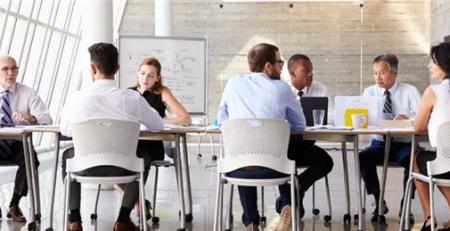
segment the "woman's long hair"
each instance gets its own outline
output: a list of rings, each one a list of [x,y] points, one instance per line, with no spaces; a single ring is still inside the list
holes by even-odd
[[[141,60],[139,65],[139,69],[144,65],[150,65],[155,67],[157,71],[157,73],[156,73],[159,78],[159,81],[155,82],[155,83],[148,91],[156,93],[160,93],[164,87],[164,86],[162,83],[161,69],[161,65],[159,61],[155,58],[145,58]],[[135,85],[135,86],[138,90],[140,88],[139,81],[137,78]]]

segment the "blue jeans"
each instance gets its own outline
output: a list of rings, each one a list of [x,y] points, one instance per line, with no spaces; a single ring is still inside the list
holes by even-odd
[[[246,226],[252,223],[258,225],[260,222],[260,218],[259,213],[257,207],[257,187],[238,186],[241,204],[243,208],[242,222]],[[239,169],[226,174],[227,176],[231,177],[235,177],[251,179],[266,179],[283,177],[287,176],[287,175],[274,170],[268,168],[258,167],[258,170]],[[286,183],[279,186],[279,190],[280,194],[278,207],[279,205],[280,209],[286,205],[292,204],[291,203],[290,185]]]

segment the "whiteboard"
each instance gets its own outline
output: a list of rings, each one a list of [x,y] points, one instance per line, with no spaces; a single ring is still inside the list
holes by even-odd
[[[119,70],[119,87],[124,89],[129,87],[134,86],[137,76],[139,64],[142,58],[149,57],[153,57],[159,60],[161,64],[161,73],[163,84],[170,88],[173,93],[180,103],[186,108],[189,113],[196,114],[207,114],[207,108],[207,42],[206,38],[156,37],[152,36],[121,34],[118,39],[120,69]]]

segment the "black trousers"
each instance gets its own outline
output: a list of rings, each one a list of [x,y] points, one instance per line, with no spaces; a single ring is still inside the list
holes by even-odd
[[[5,162],[12,163],[18,166],[18,168],[16,172],[14,188],[14,193],[22,196],[26,196],[28,191],[25,163],[23,144],[23,142],[13,140],[15,141],[10,141],[11,147],[11,153],[6,153],[4,149],[0,149],[0,161]],[[36,170],[39,165],[36,152],[33,149],[33,156]]]
[[[302,192],[306,192],[309,187],[314,184],[314,182],[323,177],[327,175],[332,169],[334,164],[332,159],[326,151],[319,147],[315,145],[315,141],[308,140],[304,140],[299,136],[292,136],[289,143],[288,154],[289,159],[295,160],[298,167],[307,167],[302,173],[298,175],[299,184]]]

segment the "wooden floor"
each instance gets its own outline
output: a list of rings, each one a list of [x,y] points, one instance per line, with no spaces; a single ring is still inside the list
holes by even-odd
[[[356,230],[357,226],[344,224],[343,217],[346,212],[346,207],[342,166],[342,158],[340,150],[328,150],[334,159],[335,167],[329,176],[332,199],[332,223],[324,223],[323,216],[328,213],[324,183],[323,179],[316,184],[316,206],[321,210],[318,216],[312,215],[312,189],[307,192],[304,202],[306,210],[306,214],[301,223],[302,230]],[[216,181],[216,171],[215,164],[211,158],[210,149],[207,145],[202,149],[203,157],[198,159],[196,146],[189,147],[193,203],[193,222],[187,226],[188,230],[203,231],[211,231],[213,222]],[[118,213],[122,193],[118,190],[102,191],[99,204],[98,220],[95,224],[90,222],[90,214],[93,210],[96,190],[88,189],[83,189],[82,196],[82,209],[83,227],[85,231],[96,230],[111,230]],[[160,173],[157,202],[157,215],[160,219],[159,225],[153,225],[149,222],[149,230],[175,230],[179,227],[178,212],[178,200],[174,170],[173,168],[162,168]],[[392,167],[388,172],[386,199],[389,209],[386,226],[381,226],[370,222],[371,213],[374,208],[372,197],[367,198],[367,212],[364,226],[366,230],[398,230],[399,222],[398,214],[402,192],[402,187],[401,183],[403,171]],[[12,182],[15,172],[15,168],[1,168],[0,172],[2,176],[0,180],[0,204],[2,208],[3,217],[0,223],[0,230],[26,230],[26,225],[15,223],[5,218],[6,209],[12,194]],[[42,219],[41,230],[45,230],[49,225],[48,215],[49,211],[49,206],[51,174],[50,168],[52,163],[50,155],[45,154],[40,156],[41,163],[40,174],[42,209]],[[273,230],[278,220],[278,216],[274,210],[274,204],[277,192],[275,187],[267,187],[265,193],[265,213],[267,217],[267,225],[263,230]],[[54,230],[62,230],[62,210],[63,204],[62,183],[59,172],[56,193],[56,202],[54,222]],[[440,225],[447,219],[449,209],[440,193],[436,193],[436,204],[437,218]],[[352,217],[356,210],[355,185],[353,155],[350,155],[349,163]],[[234,230],[243,230],[244,228],[240,220],[242,212],[237,193],[235,193],[233,206],[234,222]],[[419,230],[423,218],[417,198],[413,202],[412,210],[416,220],[413,230]],[[153,191],[154,170],[151,170],[151,174],[146,185],[146,197],[150,199]],[[21,207],[28,218],[28,198],[24,198],[21,202]],[[137,225],[137,216],[133,211],[132,218]]]

